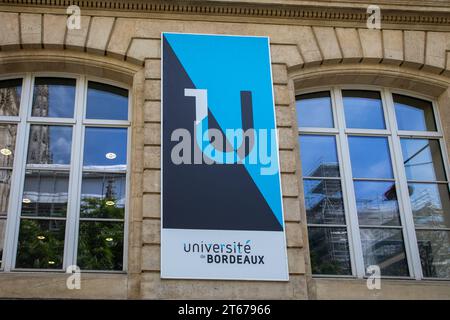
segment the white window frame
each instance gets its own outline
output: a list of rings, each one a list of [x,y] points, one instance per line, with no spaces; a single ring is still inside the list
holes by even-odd
[[[86,127],[127,128],[127,160],[126,169],[119,172],[125,174],[126,180],[124,218],[119,220],[124,223],[123,242],[123,270],[81,270],[85,272],[106,273],[122,273],[127,272],[128,258],[129,218],[131,140],[132,92],[131,88],[120,83],[100,78],[76,74],[55,72],[38,72],[36,73],[25,73],[8,75],[0,78],[0,80],[15,79],[22,78],[22,87],[19,117],[0,117],[0,123],[13,123],[18,125],[11,182],[6,229],[1,272],[20,272],[25,271],[42,272],[65,272],[69,266],[76,265],[80,215],[79,213],[80,205],[84,143],[84,132]],[[65,218],[53,218],[44,220],[66,220],[65,231],[63,262],[62,269],[43,269],[15,268],[21,212],[21,207],[25,176],[26,162],[30,128],[31,124],[52,125],[72,125],[72,140],[71,159],[69,167],[69,183],[67,213]],[[31,117],[34,82],[35,77],[49,77],[68,78],[76,80],[74,115],[73,118]],[[85,119],[88,85],[88,81],[92,81],[121,88],[128,91],[128,120],[102,120]],[[116,220],[118,219],[97,219],[101,221]],[[109,172],[119,173],[118,169]]]
[[[296,91],[296,97],[305,94],[326,91],[330,93],[334,128],[324,128],[298,127],[298,135],[314,134],[319,135],[331,135],[336,137],[336,146],[342,184],[342,192],[347,230],[349,251],[352,270],[352,275],[312,274],[316,278],[366,278],[356,203],[348,142],[348,135],[357,135],[386,137],[389,143],[389,148],[394,179],[396,187],[401,224],[397,229],[401,228],[409,272],[409,277],[395,276],[382,276],[383,278],[394,279],[436,280],[449,281],[449,278],[432,278],[423,276],[415,228],[405,172],[403,165],[403,157],[400,142],[400,138],[408,137],[434,139],[439,141],[447,181],[427,181],[427,183],[435,183],[446,184],[450,192],[450,170],[448,153],[444,138],[439,111],[434,97],[412,93],[408,91],[385,87],[366,85],[342,85],[338,86],[322,86]],[[386,129],[360,129],[346,128],[342,94],[342,90],[359,90],[376,91],[380,93]],[[398,130],[393,99],[393,94],[400,94],[414,98],[422,99],[431,102],[436,124],[436,131],[404,131]],[[416,228],[421,229],[440,230],[450,232],[450,228]],[[301,176],[301,183],[310,178]],[[308,224],[308,226],[320,226],[313,224]],[[373,181],[377,179],[367,179]],[[381,179],[385,181],[390,179]]]

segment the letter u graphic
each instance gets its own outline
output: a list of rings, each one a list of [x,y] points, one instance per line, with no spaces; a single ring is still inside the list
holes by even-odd
[[[255,136],[253,118],[253,110],[252,95],[251,91],[240,91],[241,103],[241,109],[242,127],[238,130],[226,130],[224,138],[218,130],[209,128],[207,97],[207,89],[190,89],[186,88],[184,93],[186,97],[195,97],[195,108],[196,112],[195,129],[195,140],[198,146],[204,155],[216,163],[223,164],[225,163],[230,164],[242,162],[253,149],[255,142]],[[246,137],[248,140],[248,144],[246,144]],[[214,137],[214,141],[210,140]]]

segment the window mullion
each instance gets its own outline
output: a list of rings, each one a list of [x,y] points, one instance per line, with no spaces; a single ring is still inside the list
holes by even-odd
[[[345,207],[349,238],[349,245],[351,252],[353,271],[358,278],[363,278],[365,274],[365,270],[364,265],[357,212],[356,207],[350,160],[349,148],[345,128],[345,119],[341,92],[338,88],[332,90],[335,106],[336,124],[339,132],[337,141],[342,171],[343,195],[344,203]]]
[[[420,256],[415,232],[413,216],[409,196],[408,185],[403,165],[403,161],[402,150],[397,128],[393,98],[386,88],[383,92],[383,96],[388,117],[387,116],[388,125],[392,133],[391,139],[393,152],[391,152],[394,169],[394,173],[396,173],[398,180],[397,184],[399,192],[398,196],[398,200],[400,208],[400,216],[402,220],[403,230],[405,230],[404,239],[408,263],[410,270],[411,276],[418,280],[422,279],[422,274]]]
[[[16,146],[14,156],[14,161],[11,179],[11,185],[10,198],[8,206],[8,211],[5,241],[4,248],[5,252],[4,259],[4,271],[10,271],[14,268],[20,221],[21,195],[23,187],[25,167],[26,166],[28,125],[27,120],[28,109],[31,108],[32,98],[31,74],[27,74],[23,79],[23,84],[20,103],[19,114],[20,121],[17,125]]]
[[[79,77],[77,80],[75,108],[75,124],[73,128],[71,164],[69,195],[66,226],[64,269],[67,269],[68,266],[76,264],[76,245],[78,229],[79,211],[79,206],[82,163],[83,126],[82,128],[83,119],[86,84],[84,77]]]

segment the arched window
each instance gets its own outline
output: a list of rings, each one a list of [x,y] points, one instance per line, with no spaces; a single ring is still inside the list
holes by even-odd
[[[299,128],[299,143],[312,269],[314,275],[370,276],[372,265],[380,267],[381,277],[450,279],[450,209],[448,161],[438,111],[433,101],[407,93],[375,87],[354,87],[335,87],[305,92],[298,95],[296,105]]]
[[[124,255],[127,208],[127,180],[130,116],[128,90],[116,84],[106,83],[88,77],[54,74],[29,74],[0,81],[0,247],[1,267],[4,271],[17,270],[64,270],[73,264],[84,270],[114,270],[121,271],[125,269]]]

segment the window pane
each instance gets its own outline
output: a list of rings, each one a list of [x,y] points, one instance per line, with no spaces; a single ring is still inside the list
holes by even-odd
[[[395,184],[391,182],[355,181],[354,185],[359,225],[400,225],[399,209],[397,199]]]
[[[347,275],[351,275],[351,265],[349,252],[348,239],[346,228],[329,228],[309,227],[308,231],[310,251],[311,256],[312,272],[314,274]]]
[[[445,172],[439,142],[438,140],[420,139],[401,139],[402,152],[406,174],[408,180],[418,180],[441,181],[446,181]]]
[[[15,143],[17,131],[17,125],[4,124],[0,126],[0,167],[12,167],[14,158],[15,147]]]
[[[80,214],[82,218],[107,218],[124,219],[126,182],[126,174],[120,174],[88,173],[83,174],[82,186],[81,205]]]
[[[297,111],[297,115],[298,123],[299,127],[319,127],[330,128],[334,127],[333,123],[333,119],[331,101],[330,94],[327,90],[326,92],[321,92],[302,95],[298,96],[296,104]]]
[[[311,224],[341,224],[345,225],[344,205],[343,204],[341,184],[341,180],[304,180],[305,203],[307,214],[307,222]]]
[[[424,277],[446,278],[450,278],[450,232],[446,231],[422,231],[416,230],[422,269]]]
[[[22,216],[34,216],[57,217],[64,217],[66,216],[68,196],[69,172],[46,171],[32,170],[27,170],[25,177],[23,198],[22,199]]]
[[[123,270],[123,238],[124,224],[121,222],[106,222],[80,221],[78,252],[78,257],[77,264],[81,269],[88,270]]]
[[[20,225],[17,256],[16,259],[16,268],[30,268],[53,269],[61,269],[63,262],[64,243],[65,231],[65,221],[55,220],[44,220],[22,219]]]
[[[11,183],[11,170],[0,170],[0,220],[2,217],[6,217],[7,213],[9,199]]]
[[[347,128],[383,129],[385,129],[385,124],[382,104],[379,92],[373,91],[351,90],[344,90],[342,91],[346,125]]]
[[[6,80],[0,81],[0,116],[18,116],[19,114],[20,103],[22,86],[22,79],[14,79],[12,80]]]
[[[76,79],[54,78],[41,77],[35,79],[33,97],[32,116],[37,117],[52,117],[73,118],[74,112]]]
[[[398,129],[401,130],[424,131],[436,131],[436,125],[431,102],[398,94],[393,94],[394,103],[397,121]]]
[[[127,90],[109,85],[93,82],[90,81],[88,86],[87,101],[86,118],[91,119],[128,120],[128,92]]]
[[[349,144],[351,161],[353,176],[355,178],[393,178],[390,155],[389,154],[389,147],[387,138],[381,137],[373,137],[351,136],[348,138]]]
[[[402,231],[398,229],[368,229],[364,228],[360,229],[361,239],[365,268],[371,265],[378,265],[380,268],[381,276],[408,276],[409,274],[405,251]]]
[[[127,128],[105,128],[87,127],[85,132],[84,163],[85,169],[118,169],[122,170],[126,169],[126,161],[127,157],[126,153],[127,145]]]
[[[339,177],[339,168],[335,138],[334,136],[318,135],[301,135],[299,138],[301,162],[303,176],[318,177]]]
[[[446,184],[433,184],[415,183],[413,184],[408,184],[411,204],[415,225],[418,227],[439,227],[450,228],[450,201],[448,185]]]
[[[1,219],[0,217],[0,268],[2,268],[2,261],[4,245],[6,230],[6,219]]]
[[[30,129],[27,160],[27,164],[46,164],[54,166],[57,165],[70,165],[72,136],[72,127],[64,126],[32,125]]]

